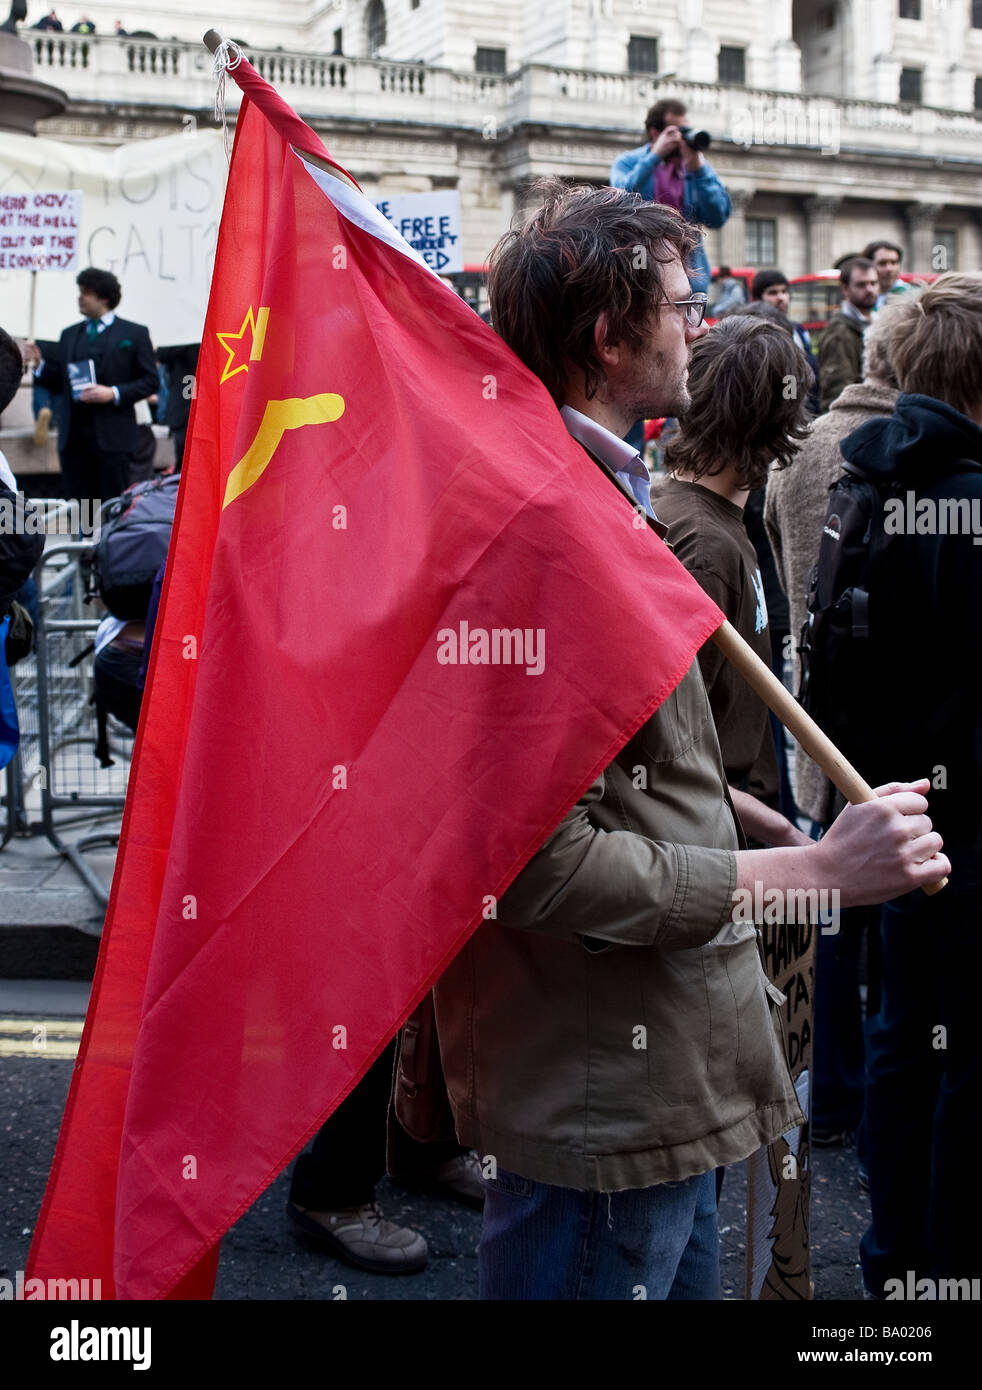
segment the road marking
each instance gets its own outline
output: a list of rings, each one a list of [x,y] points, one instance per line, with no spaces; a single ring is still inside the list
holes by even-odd
[[[33,1032],[35,1028],[42,1026],[50,1033],[70,1035],[81,1035],[85,1024],[81,1021],[67,1021],[16,1019],[0,1019],[0,1034],[24,1032]]]
[[[0,1019],[0,1057],[34,1057],[64,1059],[74,1059],[77,1055],[84,1023],[76,1020],[37,1020],[19,1018],[15,1019]]]
[[[21,1042],[0,1038],[0,1057],[13,1057],[64,1058],[73,1059],[77,1056],[79,1045],[78,1041],[67,1041],[48,1039],[43,1046],[35,1047],[29,1042]]]

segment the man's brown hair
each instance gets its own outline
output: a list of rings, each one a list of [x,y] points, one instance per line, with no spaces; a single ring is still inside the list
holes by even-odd
[[[607,379],[595,349],[595,323],[602,313],[607,315],[607,341],[640,347],[649,318],[663,301],[662,268],[678,257],[684,263],[698,243],[699,232],[670,207],[644,201],[640,195],[609,187],[569,186],[555,178],[538,184],[533,191],[545,199],[524,225],[512,229],[500,239],[489,257],[488,284],[492,326],[525,364],[543,381],[557,405],[563,405],[569,375],[581,370],[587,399],[592,398]]]
[[[844,289],[850,286],[853,273],[856,269],[863,271],[875,269],[873,261],[864,256],[857,255],[850,258],[843,263],[840,269],[840,282]]]
[[[763,486],[771,462],[783,467],[790,463],[807,431],[809,419],[807,400],[814,376],[800,347],[782,327],[766,318],[744,314],[722,319],[692,347],[687,381],[692,404],[679,421],[679,431],[666,450],[665,467],[696,479],[721,472],[728,464],[734,466],[741,484],[749,488]]]
[[[886,249],[895,252],[901,262],[903,258],[903,252],[900,246],[886,240],[877,240],[869,242],[860,255],[872,261],[879,250]]]
[[[982,272],[945,274],[918,295],[908,294],[896,305],[897,325],[892,334],[890,356],[902,391],[930,396],[943,401],[972,418],[982,404]]]
[[[648,111],[645,122],[645,129],[646,133],[651,130],[661,133],[668,124],[676,124],[676,122],[669,119],[669,112],[676,113],[684,120],[687,109],[684,103],[676,98],[662,98],[653,105]]]

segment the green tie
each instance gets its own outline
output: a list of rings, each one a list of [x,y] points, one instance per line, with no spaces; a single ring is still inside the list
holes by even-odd
[[[99,321],[89,320],[86,326],[87,339],[92,340],[98,336],[99,330]]]

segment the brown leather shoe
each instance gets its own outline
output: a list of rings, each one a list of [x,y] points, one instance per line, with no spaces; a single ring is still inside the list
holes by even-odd
[[[368,1271],[384,1273],[406,1273],[424,1269],[428,1259],[428,1247],[423,1235],[384,1219],[374,1203],[339,1211],[311,1211],[288,1201],[287,1210],[295,1230],[310,1244],[336,1256],[347,1263]]]

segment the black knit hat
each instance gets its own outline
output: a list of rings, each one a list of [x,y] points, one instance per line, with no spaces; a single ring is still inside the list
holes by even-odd
[[[766,269],[760,271],[754,276],[751,286],[751,298],[755,300],[761,298],[765,290],[777,285],[788,285],[788,277],[778,269]]]

